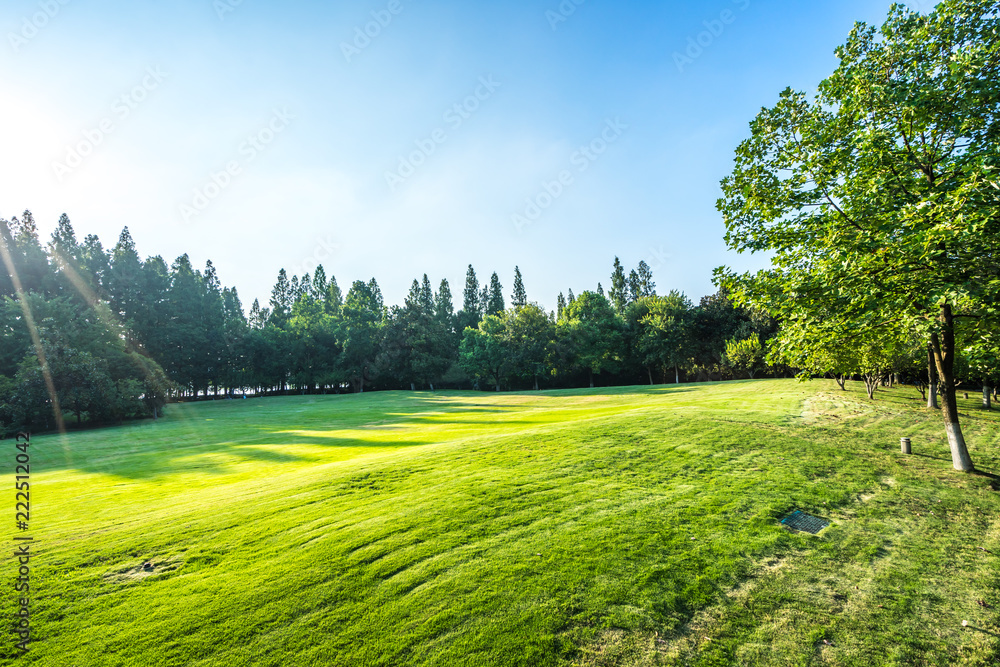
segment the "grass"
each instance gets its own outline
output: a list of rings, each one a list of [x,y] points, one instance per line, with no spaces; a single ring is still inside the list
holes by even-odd
[[[995,478],[952,471],[939,415],[923,409],[913,388],[889,390],[870,403],[859,385],[841,393],[832,382],[775,381],[506,394],[406,392],[225,401],[169,406],[166,418],[154,423],[32,439],[32,532],[37,542],[31,575],[33,643],[27,656],[14,658],[9,622],[0,632],[3,664],[68,666],[413,665],[992,665],[1000,664],[1000,485]],[[971,399],[962,407],[973,458],[982,470],[1000,472],[1000,414],[981,411]],[[795,508],[827,517],[833,524],[818,536],[788,532],[777,521]],[[2,609],[15,610],[12,558],[0,562]],[[899,454],[899,436],[913,437],[914,456]],[[13,470],[13,441],[6,455]]]

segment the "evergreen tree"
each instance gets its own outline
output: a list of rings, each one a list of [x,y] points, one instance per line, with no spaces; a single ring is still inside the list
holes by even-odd
[[[420,289],[420,306],[422,311],[429,315],[433,315],[434,311],[434,295],[430,280],[426,274],[424,274]]]
[[[376,279],[373,276],[368,283],[368,287],[371,293],[377,311],[379,315],[380,321],[386,316],[386,310],[382,293],[377,283]]]
[[[325,294],[324,306],[326,314],[334,316],[339,316],[343,305],[343,299],[341,291],[334,276],[331,276]]]
[[[313,297],[312,286],[312,278],[309,273],[305,273],[300,281],[300,285],[299,287],[300,291],[298,299],[304,296]]]
[[[248,319],[250,328],[257,330],[263,329],[267,322],[267,314],[261,308],[258,299],[254,299]]]
[[[624,270],[618,257],[616,256],[614,262],[614,270],[611,279],[611,288],[609,294],[611,304],[617,314],[622,315],[628,302],[627,285]],[[598,285],[598,292],[603,296],[603,289]]]
[[[48,248],[48,253],[52,260],[53,268],[56,272],[54,284],[47,291],[53,294],[71,297],[78,300],[89,301],[88,292],[94,295],[93,282],[83,274],[81,261],[82,247],[78,241],[71,223],[67,215],[63,213],[60,217],[56,229],[53,233]],[[0,294],[5,293],[0,282]]]
[[[605,297],[605,293],[601,283],[598,283],[597,287],[597,291],[596,293],[602,297]]]
[[[50,267],[48,258],[38,239],[37,227],[31,212],[26,210],[19,221],[16,217],[11,220],[9,227],[10,240],[5,239],[13,266],[5,268],[18,277],[23,292],[44,292],[45,285],[54,285],[56,278]]]
[[[91,281],[91,287],[95,295],[99,298],[107,298],[106,288],[110,269],[110,259],[99,238],[92,234],[85,237],[81,250],[81,261],[83,273]]]
[[[167,297],[171,320],[165,345],[166,353],[162,363],[169,376],[180,385],[193,392],[207,388],[208,380],[200,354],[208,347],[207,332],[201,317],[203,311],[204,285],[202,277],[191,265],[189,256],[185,254],[177,258],[171,268],[171,282]]]
[[[342,355],[344,368],[357,393],[363,392],[366,381],[373,379],[374,364],[379,351],[380,331],[384,317],[384,305],[374,277],[369,283],[355,281],[348,293],[342,310],[344,325],[343,350]]]
[[[282,327],[288,320],[293,302],[292,286],[289,281],[285,269],[280,269],[278,276],[277,281],[272,291],[270,302],[270,317],[269,321],[273,326]]]
[[[632,270],[629,275],[628,282],[628,302],[629,304],[633,303],[643,296],[641,293],[641,289],[640,280],[636,271]]]
[[[481,317],[482,318],[489,314],[490,290],[488,285],[483,285],[479,297],[479,301],[482,310]]]
[[[562,292],[560,292],[557,298],[557,320],[562,320],[564,312],[567,306],[566,300]]]
[[[202,277],[203,291],[201,302],[201,317],[206,343],[198,352],[197,359],[205,382],[204,387],[206,394],[210,385],[218,392],[224,378],[228,349],[225,330],[226,316],[221,284],[213,263],[208,260]]]
[[[643,260],[638,264],[637,272],[639,287],[638,293],[639,297],[648,297],[656,295],[655,288],[655,284],[652,277],[652,271],[646,262]]]
[[[421,310],[421,287],[418,280],[414,279],[411,284],[408,294],[404,299],[404,307],[417,311]]]
[[[512,302],[512,306],[517,307],[522,307],[527,305],[527,298],[521,273],[518,267],[516,265]]]
[[[455,317],[451,291],[447,279],[442,279],[435,297],[435,304],[434,311],[436,320],[450,332],[454,330],[455,326],[454,319]]]
[[[161,256],[148,257],[142,266],[139,290],[141,297],[138,307],[132,318],[132,331],[146,351],[156,360],[162,360],[167,352],[167,345],[174,315],[170,309],[168,294],[171,282],[170,271],[166,263]]]
[[[476,327],[480,321],[485,303],[481,298],[480,287],[475,271],[471,263],[468,267],[463,295],[463,306],[459,314],[458,328],[461,331],[468,327]]]
[[[502,286],[495,271],[491,276],[490,284],[486,304],[485,315],[497,315],[501,313],[505,310],[505,304],[502,292]]]
[[[108,284],[108,292],[113,310],[122,322],[126,322],[134,317],[143,298],[141,293],[140,276],[142,265],[133,240],[127,226],[121,232],[118,243],[111,252],[111,261]]]
[[[569,289],[568,292],[567,303],[568,305],[574,303],[576,299],[572,290],[573,289]]]
[[[312,279],[311,290],[313,297],[319,300],[325,300],[329,284],[326,275],[324,267],[320,264],[316,269]]]
[[[224,350],[222,383],[231,392],[234,388],[246,386],[246,379],[245,338],[249,327],[242,307],[237,288],[223,288],[222,295],[222,301],[224,318],[223,329]]]

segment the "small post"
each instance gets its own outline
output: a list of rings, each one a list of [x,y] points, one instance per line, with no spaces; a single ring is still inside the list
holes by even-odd
[[[901,448],[901,452],[908,455],[911,454],[911,439],[908,437],[902,437],[900,440]]]

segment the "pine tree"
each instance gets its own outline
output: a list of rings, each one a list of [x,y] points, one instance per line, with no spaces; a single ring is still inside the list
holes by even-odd
[[[85,237],[81,252],[81,262],[85,274],[93,280],[92,289],[99,298],[107,298],[108,275],[110,270],[110,260],[108,254],[104,249],[100,240],[96,235],[90,234]]]
[[[76,237],[75,232],[67,215],[63,213],[60,217],[49,243],[48,251],[53,260],[54,267],[58,273],[58,277],[52,291],[67,296],[88,299],[88,294],[81,295],[80,291],[93,291],[94,287],[91,280],[83,274],[81,261],[82,247]],[[82,280],[84,285],[76,284]]]
[[[434,311],[436,320],[442,325],[446,327],[447,331],[451,332],[454,327],[454,309],[451,291],[447,279],[442,279],[435,297],[435,307]]]
[[[312,278],[309,273],[305,273],[300,281],[299,289],[300,289],[299,299],[306,297],[313,297],[312,288]]]
[[[655,284],[652,277],[652,272],[647,263],[643,260],[638,264],[637,272],[640,289],[640,296],[647,297],[656,295],[655,288]]]
[[[569,305],[575,302],[576,298],[571,288],[568,290],[567,305]]]
[[[293,303],[292,286],[289,281],[285,269],[280,269],[278,276],[277,281],[272,291],[270,302],[270,314],[269,323],[280,328],[284,326],[288,321]]]
[[[135,317],[143,298],[140,289],[140,277],[142,265],[133,240],[127,226],[122,231],[118,242],[111,254],[111,263],[109,275],[108,289],[113,310],[121,319],[123,323]]]
[[[627,287],[625,275],[622,265],[617,255],[614,261],[614,270],[611,279],[611,288],[609,294],[611,304],[617,314],[622,315],[627,304],[627,295],[626,291]],[[599,284],[598,292],[603,296],[603,291]]]
[[[486,315],[496,315],[502,313],[505,309],[505,304],[502,292],[502,286],[495,271],[491,276],[490,284],[486,304]]]
[[[254,299],[248,319],[249,326],[253,329],[258,330],[263,329],[266,324],[267,318],[261,308],[258,299]]]
[[[641,290],[640,280],[636,271],[632,270],[630,273],[628,280],[628,303],[633,303],[643,296]]]
[[[527,298],[521,273],[518,267],[516,265],[512,302],[512,306],[517,307],[522,307],[527,305]]]
[[[601,297],[605,297],[605,293],[601,283],[598,283],[597,288],[597,292]]]
[[[320,264],[316,269],[312,279],[312,288],[311,292],[314,297],[319,300],[324,300],[326,296],[328,287],[328,282],[324,267]]]
[[[482,312],[483,304],[480,298],[480,285],[473,267],[470,263],[468,267],[463,294],[463,305],[461,310],[458,315],[457,327],[460,333],[466,328],[475,328],[478,324],[482,316]]]
[[[56,256],[62,261],[72,264],[78,257],[81,247],[76,237],[75,232],[67,215],[64,213],[60,216],[56,229],[53,233],[49,246],[50,253]]]
[[[567,306],[566,300],[562,292],[560,292],[557,298],[557,312],[556,316],[559,321],[563,318],[563,314]]]
[[[385,318],[386,311],[383,296],[379,286],[375,278],[373,276],[368,283],[368,287],[374,300],[375,305],[380,317],[380,321]]]
[[[205,287],[203,276],[192,267],[189,256],[185,254],[177,258],[171,267],[170,282],[167,307],[172,317],[165,343],[167,355],[161,362],[171,378],[183,387],[196,393],[207,388],[207,374],[200,353],[208,347],[207,332],[202,318]]]
[[[411,284],[408,294],[404,299],[404,306],[408,309],[416,311],[421,308],[421,287],[418,280],[414,279]]]
[[[434,312],[434,296],[432,286],[427,274],[424,274],[420,289],[420,305],[423,312],[430,316],[432,316]]]
[[[44,292],[47,285],[54,285],[56,277],[51,268],[47,256],[38,239],[37,228],[31,212],[25,210],[20,221],[16,217],[11,220],[9,229],[14,248],[7,244],[13,259],[13,268],[25,292]],[[5,272],[8,267],[4,266]]]
[[[336,316],[340,314],[343,304],[343,298],[342,293],[337,283],[335,276],[331,276],[325,293],[324,306],[326,314]]]
[[[209,260],[206,265],[203,277],[203,292],[201,303],[200,321],[204,330],[206,344],[195,351],[199,374],[203,379],[206,392],[211,384],[217,394],[224,378],[226,353],[226,334],[225,330],[226,318],[222,287],[213,263]]]

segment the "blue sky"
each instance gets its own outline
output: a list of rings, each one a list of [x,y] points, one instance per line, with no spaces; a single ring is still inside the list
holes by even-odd
[[[809,91],[837,65],[833,53],[857,20],[880,23],[891,3],[873,0],[657,2],[522,0],[491,4],[437,0],[368,0],[352,3],[246,0],[103,1],[99,0],[7,0],[0,16],[0,85],[5,94],[0,120],[0,217],[32,209],[46,240],[62,211],[70,215],[79,236],[95,232],[109,248],[127,224],[143,256],[189,253],[196,266],[213,259],[224,284],[237,286],[247,309],[255,296],[265,303],[280,267],[301,275],[320,261],[345,289],[356,279],[377,278],[389,303],[400,302],[414,277],[448,278],[458,307],[467,264],[474,264],[482,282],[497,270],[509,298],[515,265],[520,265],[530,299],[554,309],[557,292],[607,286],[616,254],[628,270],[644,259],[653,267],[659,292],[680,288],[694,300],[713,291],[711,272],[719,264],[754,269],[766,260],[727,253],[715,201],[749,121],[786,86]]]

